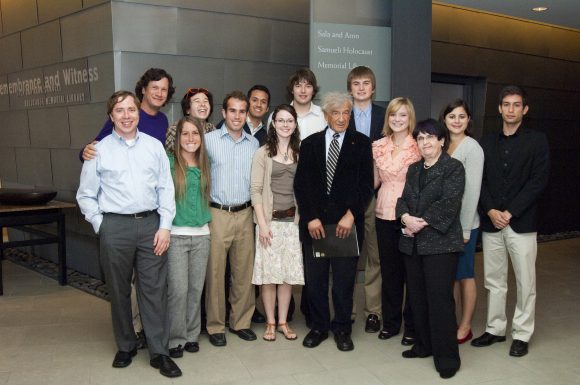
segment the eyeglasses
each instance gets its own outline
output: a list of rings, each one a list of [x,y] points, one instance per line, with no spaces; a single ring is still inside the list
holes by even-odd
[[[435,135],[428,134],[423,136],[418,136],[416,139],[417,143],[428,142],[430,142],[438,140],[437,136]]]
[[[280,125],[282,125],[286,124],[291,125],[295,123],[295,120],[293,119],[276,119],[275,122]]]
[[[210,91],[204,88],[189,88],[186,93],[184,97],[184,98],[189,96],[194,95],[198,93],[211,94]]]

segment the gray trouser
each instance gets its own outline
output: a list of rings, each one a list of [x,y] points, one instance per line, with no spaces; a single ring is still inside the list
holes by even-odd
[[[169,347],[174,348],[180,345],[184,346],[186,342],[197,342],[200,333],[201,323],[201,296],[204,285],[210,246],[210,235],[192,236],[171,235],[171,241],[168,253],[168,293],[169,337]]]
[[[159,215],[155,214],[139,219],[113,214],[105,214],[99,231],[100,235],[100,260],[110,295],[113,329],[119,351],[129,351],[135,348],[136,340],[132,322],[131,299],[131,280],[134,269],[136,276],[136,290],[143,326],[146,333],[148,347],[151,355],[158,354],[168,355],[167,288],[167,253],[157,257],[153,251],[153,242],[155,234],[159,227]]]

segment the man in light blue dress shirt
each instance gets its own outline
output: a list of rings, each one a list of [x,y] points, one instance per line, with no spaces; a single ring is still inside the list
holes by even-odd
[[[347,78],[347,89],[353,98],[354,104],[353,111],[349,124],[349,129],[360,132],[374,141],[383,137],[383,129],[385,117],[385,108],[372,102],[376,87],[376,79],[373,71],[367,66],[358,66],[350,71]],[[365,299],[364,313],[366,318],[365,329],[366,333],[375,333],[380,330],[382,314],[382,280],[375,222],[375,214],[376,200],[373,195],[365,212],[365,240],[361,252],[361,256],[364,263],[365,279],[364,285]],[[356,306],[353,305],[353,317],[356,312]]]
[[[137,296],[144,328],[147,332],[147,342],[150,354],[150,365],[160,370],[161,374],[168,377],[181,376],[181,371],[169,356],[168,348],[167,297],[167,250],[169,246],[170,231],[175,211],[174,189],[167,157],[161,143],[156,139],[137,130],[139,118],[139,102],[135,95],[127,91],[118,91],[112,95],[107,104],[108,113],[114,125],[114,131],[96,144],[97,154],[95,158],[84,162],[77,197],[81,211],[100,236],[100,261],[110,294],[113,328],[118,349],[112,367],[121,368],[128,366],[137,352],[137,340],[133,329],[130,294],[132,273],[135,268]]]
[[[231,305],[230,322],[230,331],[246,341],[256,340],[256,336],[250,328],[251,320],[255,307],[255,299],[253,286],[251,282],[253,270],[254,254],[254,232],[250,192],[251,165],[254,153],[259,147],[258,141],[242,129],[246,121],[249,103],[245,94],[239,91],[234,91],[224,98],[222,113],[225,121],[221,128],[206,135],[206,146],[211,168],[211,180],[210,203],[212,218],[210,223],[211,245],[206,277],[206,299],[207,329],[211,343],[215,346],[226,346],[225,332],[226,312],[224,282],[226,263],[229,254],[231,273],[231,284],[229,300]]]

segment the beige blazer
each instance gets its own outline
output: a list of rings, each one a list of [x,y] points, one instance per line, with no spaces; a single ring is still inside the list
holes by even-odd
[[[251,173],[251,183],[250,188],[252,205],[262,204],[264,211],[266,221],[269,225],[272,219],[273,203],[273,194],[271,188],[271,177],[273,161],[268,155],[266,147],[262,146],[255,152],[253,159]],[[298,209],[294,219],[294,223],[298,224],[299,220]],[[254,213],[254,223],[258,223],[255,211]],[[294,199],[295,204],[296,206],[296,200]]]

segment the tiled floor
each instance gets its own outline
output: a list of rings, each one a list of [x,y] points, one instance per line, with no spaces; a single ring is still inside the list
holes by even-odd
[[[403,359],[400,354],[404,349],[397,339],[381,341],[373,334],[364,333],[364,319],[360,316],[354,326],[353,338],[356,346],[354,352],[344,353],[337,350],[331,338],[315,349],[302,348],[300,340],[291,342],[279,337],[273,344],[263,341],[245,342],[233,335],[228,335],[228,347],[217,348],[210,345],[205,335],[201,337],[199,354],[187,354],[177,361],[184,373],[183,377],[173,380],[164,378],[149,366],[147,354],[140,350],[132,365],[124,369],[113,369],[111,363],[116,350],[111,329],[108,303],[70,287],[59,287],[55,281],[3,260],[6,294],[0,298],[0,385],[73,384],[245,384],[276,385],[373,384],[460,384],[513,385],[580,384],[580,238],[544,243],[539,246],[538,267],[538,292],[536,332],[530,346],[530,353],[524,358],[508,357],[509,341],[486,348],[475,348],[467,344],[460,347],[462,368],[452,380],[441,380],[435,371],[431,359]],[[481,278],[481,255],[478,255],[478,273],[479,302],[477,307],[474,332],[478,336],[483,330],[486,303]],[[306,329],[300,317],[292,324],[301,338],[305,335]],[[512,276],[509,303],[510,315],[513,311],[514,293]],[[362,290],[357,289],[357,301],[362,309]],[[263,327],[259,325],[254,327],[260,337]]]

